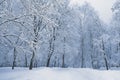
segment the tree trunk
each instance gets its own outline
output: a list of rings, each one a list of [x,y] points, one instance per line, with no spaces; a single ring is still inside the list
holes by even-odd
[[[102,51],[103,49],[104,58],[106,69],[107,71],[109,68],[108,63],[105,52],[105,48],[103,40],[102,41],[102,49],[103,47]]]
[[[49,67],[51,58],[52,56],[52,55],[51,53],[48,57],[47,63],[46,67]]]
[[[104,58],[106,67],[106,70],[109,70],[108,63],[106,58]]]
[[[81,46],[82,49],[81,54],[81,68],[84,68],[84,39],[82,37]]]
[[[27,61],[27,57],[25,53],[25,67],[27,67],[28,62]]]
[[[64,69],[65,65],[65,61],[64,63],[65,56],[66,50],[65,52],[66,48],[66,44],[65,46],[66,38],[64,36],[64,40],[63,51],[62,62],[62,66]]]
[[[35,54],[34,50],[32,56],[30,63],[29,70],[32,70],[33,66],[33,65]]]
[[[49,42],[49,52],[48,56],[47,63],[46,67],[49,67],[51,58],[54,52],[55,45],[54,41],[55,43],[56,38],[55,31],[55,27],[53,27],[53,31],[51,35],[51,38]]]
[[[64,68],[65,67],[64,58],[65,57],[63,53],[62,60],[62,68]]]
[[[33,47],[33,52],[32,57],[30,61],[29,71],[30,69],[31,71],[34,65],[35,56],[36,52],[36,46],[38,42],[38,39],[40,27],[41,22],[39,22],[41,21],[37,22],[37,18],[34,14],[34,22],[33,20],[34,24],[33,22],[34,27],[33,32],[34,30],[34,34]]]
[[[16,65],[16,48],[14,48],[14,53],[13,58],[14,56],[13,61],[13,63],[12,68],[13,70]]]

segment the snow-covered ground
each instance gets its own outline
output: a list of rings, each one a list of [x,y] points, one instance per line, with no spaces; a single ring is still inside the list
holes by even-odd
[[[0,80],[120,80],[120,71],[111,70],[107,71],[103,70],[99,70],[85,69],[77,69],[69,68],[65,69],[55,68],[39,68],[31,70],[31,71],[26,68],[16,68],[15,70],[11,70],[11,68],[0,68]]]

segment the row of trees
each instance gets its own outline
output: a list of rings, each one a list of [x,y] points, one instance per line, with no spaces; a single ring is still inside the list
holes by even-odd
[[[42,66],[47,67],[77,67],[86,68],[86,67],[98,69],[101,67],[106,67],[107,70],[111,67],[119,67],[120,65],[120,38],[119,27],[120,7],[119,9],[120,2],[118,1],[114,4],[112,9],[114,16],[113,14],[113,19],[110,24],[111,25],[107,25],[103,22],[100,19],[98,15],[94,9],[90,4],[86,3],[84,5],[80,6],[72,6],[72,8],[69,4],[70,0],[14,0],[1,0],[0,3],[0,66],[3,67],[8,67],[12,66],[12,70],[15,67],[29,67],[30,71],[33,67],[38,67]]]

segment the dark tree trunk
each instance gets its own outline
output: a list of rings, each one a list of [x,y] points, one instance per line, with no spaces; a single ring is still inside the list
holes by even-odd
[[[14,56],[13,61],[13,63],[12,68],[13,70],[16,65],[16,48],[14,48],[14,53],[13,58]]]
[[[34,50],[32,56],[30,63],[29,70],[32,70],[34,61],[35,54]]]
[[[51,58],[52,56],[52,54],[51,54],[48,56],[47,65],[46,67],[49,67]]]
[[[63,49],[62,62],[62,66],[64,69],[65,65],[65,59],[66,47],[65,42],[66,44],[66,38],[64,36],[64,42]]]
[[[27,63],[28,65],[26,53],[25,55],[25,67],[28,67]]]
[[[84,68],[84,39],[82,37],[81,46],[82,49],[81,54],[81,68]]]
[[[109,70],[108,61],[107,62],[107,57],[105,53],[105,48],[103,40],[102,41],[102,46],[104,57],[105,64],[106,68],[106,70]]]
[[[65,57],[63,53],[62,60],[62,65],[63,69],[65,66],[64,57]]]
[[[49,67],[51,58],[54,52],[54,47],[55,49],[54,45],[55,47],[55,43],[54,43],[56,39],[55,31],[55,27],[53,27],[53,31],[51,35],[51,38],[49,42],[49,52],[48,56],[47,63],[46,67]]]
[[[33,32],[34,30],[34,34],[33,47],[33,52],[32,57],[30,61],[30,65],[29,68],[31,71],[34,65],[35,56],[36,52],[36,46],[38,42],[39,34],[40,29],[41,25],[41,21],[39,21],[38,23],[37,18],[34,14],[34,22],[33,20],[34,24],[33,22],[34,27]]]

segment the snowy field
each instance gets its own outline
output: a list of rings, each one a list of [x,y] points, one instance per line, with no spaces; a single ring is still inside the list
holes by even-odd
[[[111,70],[107,71],[101,70],[83,69],[77,69],[69,68],[65,69],[55,68],[39,68],[31,70],[31,71],[26,68],[18,68],[14,70],[11,70],[11,68],[0,68],[0,80],[120,80],[120,71]]]

